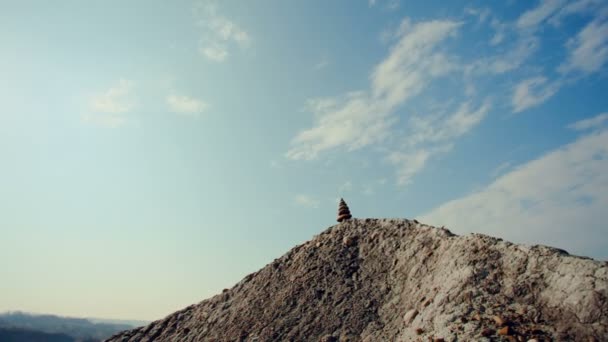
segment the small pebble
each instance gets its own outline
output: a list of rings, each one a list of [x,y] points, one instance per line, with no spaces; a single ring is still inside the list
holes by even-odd
[[[487,328],[485,329],[481,332],[481,336],[488,337],[493,335],[495,331],[491,329]]]
[[[497,331],[498,335],[507,336],[512,334],[512,330],[509,326],[505,326]]]
[[[409,324],[414,320],[418,313],[418,310],[414,309],[410,310],[404,315],[404,320],[406,324]]]
[[[500,316],[494,316],[493,319],[499,327],[501,327],[507,325],[508,321]]]

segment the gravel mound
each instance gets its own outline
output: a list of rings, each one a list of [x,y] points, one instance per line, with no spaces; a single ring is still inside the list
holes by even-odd
[[[117,334],[107,341],[423,341],[608,341],[608,262],[573,256],[562,250],[543,246],[525,246],[478,234],[458,236],[443,228],[437,228],[404,219],[352,219],[331,227],[310,241],[298,246],[255,273],[248,275],[231,289],[172,314],[147,326]]]

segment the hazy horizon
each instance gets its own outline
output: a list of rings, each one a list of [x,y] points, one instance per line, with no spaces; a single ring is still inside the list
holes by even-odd
[[[600,0],[537,0],[529,2],[435,1],[376,0],[283,2],[116,0],[92,3],[64,0],[49,2],[25,1],[6,3],[0,14],[0,102],[4,107],[0,116],[0,269],[0,311],[26,311],[65,316],[152,321],[220,292],[336,222],[337,198],[344,197],[355,217],[405,217],[448,228],[457,234],[484,233],[519,243],[552,245],[574,254],[608,260],[608,66],[608,2]]]
[[[122,322],[126,324],[131,323],[133,324],[138,323],[143,323],[143,324],[151,322],[150,320],[144,320],[115,317],[114,318],[100,317],[71,316],[58,315],[54,313],[50,312],[30,312],[19,310],[6,310],[4,311],[0,311],[0,316],[10,314],[22,314],[34,316],[56,316],[61,318],[76,319],[84,319],[88,320],[93,323],[101,323],[112,322],[116,323],[118,322]]]

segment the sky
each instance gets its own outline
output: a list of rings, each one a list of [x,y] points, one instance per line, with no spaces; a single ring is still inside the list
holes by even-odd
[[[222,291],[335,223],[338,199],[343,196],[355,217],[415,218],[427,224],[446,227],[457,234],[481,233],[528,245],[544,244],[578,255],[608,260],[608,0],[464,1],[346,0],[326,1],[169,1],[165,0],[49,1],[3,1],[0,25],[0,311],[17,310],[73,316],[153,320]]]

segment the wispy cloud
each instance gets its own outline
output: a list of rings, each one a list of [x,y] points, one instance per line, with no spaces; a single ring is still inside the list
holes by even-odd
[[[386,119],[387,112],[380,112],[376,104],[371,101],[366,93],[359,92],[348,94],[341,98],[314,99],[309,101],[308,107],[315,115],[316,125],[312,128],[301,132],[291,141],[292,148],[287,152],[286,156],[291,159],[303,159],[308,160],[317,158],[318,153],[339,147],[344,147],[351,151],[381,140],[387,136],[391,121]]]
[[[397,183],[401,185],[406,185],[411,183],[411,179],[425,167],[430,158],[436,155],[448,152],[453,148],[453,144],[446,144],[431,148],[427,147],[410,150],[405,152],[397,151],[392,152],[388,157],[388,160],[397,167]]]
[[[569,55],[568,59],[559,67],[559,71],[563,73],[578,71],[585,73],[598,72],[608,58],[608,6],[603,0],[579,0],[575,1],[557,0],[541,0],[538,6],[522,14],[517,21],[516,26],[521,35],[531,37],[531,34],[545,23],[549,23],[555,26],[559,26],[564,18],[574,15],[591,14],[596,18],[590,22],[574,37],[568,40],[566,45]]]
[[[547,19],[552,15],[558,11],[566,2],[565,0],[541,0],[538,6],[522,14],[519,18],[516,25],[520,29],[534,29],[540,24]]]
[[[608,59],[608,19],[604,17],[593,20],[580,31],[577,36],[569,40],[566,45],[569,50],[569,56],[567,61],[559,67],[561,72],[580,71],[587,73],[598,72]]]
[[[397,10],[400,6],[400,0],[379,0],[381,1],[375,0],[368,0],[368,3],[369,7],[373,7],[377,5],[381,2],[383,2],[385,6],[384,7],[389,10]]]
[[[412,116],[409,123],[410,131],[400,148],[389,155],[388,160],[397,167],[397,184],[405,185],[409,184],[414,176],[424,168],[428,161],[434,157],[448,152],[453,148],[454,140],[468,132],[481,122],[491,107],[488,101],[475,109],[471,109],[471,105],[468,101],[461,104],[455,112],[440,112],[434,115]]]
[[[492,11],[488,8],[477,8],[467,7],[464,11],[465,14],[472,16],[477,18],[477,23],[476,27],[480,27],[488,22],[490,27],[494,30],[494,34],[490,41],[490,45],[494,46],[500,44],[504,40],[508,26],[508,25],[504,23],[493,15]]]
[[[99,93],[92,96],[89,102],[89,108],[90,112],[84,115],[83,119],[88,122],[101,125],[114,127],[122,125],[127,121],[125,115],[133,109],[135,105],[135,101],[133,95],[134,82],[126,79],[120,79],[117,83],[105,91]]]
[[[314,66],[313,69],[316,70],[320,70],[326,68],[330,63],[329,58],[328,60],[327,56],[323,56]]]
[[[602,5],[596,0],[541,0],[513,21],[503,21],[488,9],[465,9],[465,14],[472,17],[475,25],[493,29],[494,33],[479,57],[468,60],[451,52],[448,38],[456,36],[463,27],[463,22],[448,20],[432,20],[415,23],[406,18],[398,27],[386,34],[392,44],[386,57],[371,70],[369,87],[342,95],[308,100],[308,110],[313,113],[313,126],[296,134],[286,154],[289,159],[310,160],[332,151],[353,151],[372,146],[395,168],[398,184],[407,184],[433,160],[450,151],[458,138],[478,125],[491,109],[489,97],[500,106],[510,105],[515,114],[545,103],[563,87],[575,81],[576,75],[555,74],[554,69],[532,78],[528,73],[514,85],[507,83],[521,75],[522,68],[539,73],[543,66],[536,64],[532,57],[539,52],[544,37],[541,33],[547,25],[561,21],[568,16],[585,13],[594,17],[568,44],[572,51],[561,69],[594,72],[600,70],[608,57],[608,25],[606,21],[608,10],[598,11]],[[438,78],[461,73],[463,83],[461,93],[444,100],[461,106],[456,110],[439,112],[417,100],[409,102],[413,97],[418,97],[431,86],[439,88]],[[495,81],[491,88],[479,89],[478,83],[484,84]],[[370,5],[380,5],[380,1],[370,1]]]
[[[227,58],[229,54],[226,46],[221,44],[212,43],[206,46],[200,48],[200,52],[208,59],[212,61],[219,62],[223,62]]]
[[[595,129],[602,128],[604,124],[608,123],[608,113],[603,113],[596,116],[578,121],[568,125],[568,128],[575,130],[580,131]]]
[[[245,48],[249,46],[251,42],[250,34],[233,21],[225,17],[219,13],[217,2],[209,0],[198,2],[195,7],[195,12],[198,17],[198,23],[204,30],[199,49],[200,53],[208,59],[215,62],[224,62],[230,54],[229,50],[234,46],[241,48]]]
[[[490,42],[490,46],[496,45],[502,42],[507,34],[515,34],[516,38],[510,49],[505,53],[487,57],[483,57],[465,66],[468,93],[473,93],[471,77],[492,74],[499,75],[519,69],[525,63],[538,51],[542,41],[537,33],[548,24],[558,25],[562,20],[568,16],[580,14],[592,14],[595,18],[589,23],[574,37],[570,39],[566,45],[569,51],[567,60],[561,64],[558,70],[563,75],[557,79],[550,79],[543,76],[533,77],[521,80],[513,89],[511,104],[514,112],[520,112],[535,106],[539,106],[553,96],[564,85],[571,81],[571,76],[565,74],[575,71],[586,73],[596,72],[600,70],[608,58],[608,6],[602,5],[600,0],[579,0],[570,2],[563,0],[540,0],[536,6],[525,12],[513,23],[505,23],[493,17],[490,12],[483,15],[484,21],[489,21],[491,27],[495,29],[495,33]],[[478,11],[480,16],[482,12]]]
[[[117,83],[106,91],[94,96],[91,100],[91,109],[97,112],[115,114],[120,114],[128,112],[133,108],[134,102],[130,96],[135,82],[121,78]]]
[[[505,171],[509,169],[512,165],[512,163],[510,162],[504,162],[499,165],[491,172],[491,176],[493,177],[497,177],[497,176],[502,174]]]
[[[561,25],[561,21],[565,18],[572,15],[588,14],[601,8],[601,5],[605,5],[605,0],[577,0],[575,1],[570,1],[552,16],[548,21],[551,25],[557,26]]]
[[[560,86],[559,82],[549,82],[546,77],[539,76],[537,77],[529,78],[522,81],[514,87],[511,104],[514,112],[518,113],[530,108],[540,105],[546,101],[556,93]]]
[[[170,110],[175,113],[187,115],[192,116],[198,116],[208,108],[208,104],[201,100],[194,98],[186,96],[180,95],[169,95],[166,99],[167,104]]]
[[[407,123],[407,138],[399,139],[394,135],[393,126],[398,120],[394,112],[411,98],[419,94],[435,79],[459,70],[459,66],[452,57],[439,50],[438,45],[457,31],[462,23],[451,21],[431,21],[414,24],[405,19],[398,30],[399,39],[390,50],[389,55],[375,67],[370,76],[371,82],[369,90],[349,93],[344,96],[310,100],[308,106],[315,115],[315,125],[310,129],[301,132],[292,140],[292,147],[287,153],[287,157],[293,159],[315,159],[320,153],[334,149],[341,148],[351,151],[373,144],[383,144],[382,149],[388,162],[396,168],[397,184],[408,185],[414,176],[422,170],[429,161],[451,150],[457,138],[467,133],[483,119],[491,107],[488,101],[476,106],[469,100],[464,100],[455,111],[436,111],[422,115],[411,115]],[[384,144],[389,138],[393,142],[388,146]]]
[[[520,15],[514,23],[503,22],[497,18],[488,10],[464,10],[467,14],[479,16],[479,23],[489,22],[489,25],[495,32],[490,41],[490,46],[495,46],[503,42],[508,34],[514,34],[518,37],[506,53],[482,58],[468,66],[468,72],[478,74],[502,74],[517,69],[539,49],[541,41],[536,32],[548,23],[558,27],[562,20],[569,16],[584,14],[593,14],[596,18],[575,37],[569,40],[567,46],[570,51],[570,59],[560,67],[561,71],[581,70],[587,72],[597,71],[605,62],[607,58],[606,18],[608,17],[608,6],[600,0],[579,0],[575,1],[557,0],[540,0],[538,5]]]
[[[490,103],[486,102],[475,109],[471,108],[471,103],[468,101],[461,103],[457,110],[453,112],[442,111],[434,115],[414,116],[410,117],[410,128],[411,132],[404,141],[406,146],[416,146],[431,143],[440,143],[452,140],[468,132],[482,120],[490,109]]]
[[[490,9],[488,8],[480,8],[468,7],[464,9],[464,13],[466,14],[477,18],[479,24],[483,24],[484,23],[491,17],[492,13]]]
[[[568,249],[577,253],[593,254],[597,257],[608,258],[608,245],[605,237],[608,232],[605,222],[605,209],[608,205],[608,134],[608,130],[602,130],[584,136],[572,143],[551,152],[537,159],[517,167],[512,171],[496,180],[481,191],[446,203],[426,214],[421,219],[430,223],[440,225],[448,225],[458,233],[475,232],[484,233],[502,237],[516,242],[537,243],[542,242]]]
[[[303,194],[295,195],[294,202],[297,204],[304,207],[311,208],[318,208],[320,203],[320,201],[308,195]]]
[[[490,41],[490,45],[494,46],[498,45],[503,42],[504,38],[505,38],[507,29],[507,25],[503,23],[499,20],[495,18],[493,18],[490,24],[491,26],[495,31],[495,32],[493,36]]]
[[[292,140],[292,147],[287,153],[287,157],[293,159],[314,159],[322,152],[340,147],[353,150],[381,141],[389,135],[389,131],[396,119],[391,115],[395,109],[413,96],[421,92],[432,79],[441,76],[454,69],[454,65],[447,56],[436,50],[438,44],[455,32],[461,23],[450,21],[429,21],[416,24],[406,23],[408,27],[398,42],[392,47],[389,55],[375,67],[371,75],[370,91],[352,92],[340,97],[309,100],[308,108],[315,114],[315,126],[301,132]]]
[[[399,42],[393,46],[389,55],[372,71],[371,97],[376,104],[387,111],[393,110],[396,106],[400,105],[413,96],[419,94],[432,79],[445,75],[449,72],[457,69],[457,65],[445,54],[437,49],[439,44],[447,38],[455,33],[462,23],[448,20],[436,20],[423,22],[411,25],[407,19],[402,26],[404,32]]]
[[[537,37],[530,35],[526,35],[520,37],[513,43],[508,51],[504,54],[500,53],[493,56],[485,57],[475,61],[468,66],[466,72],[472,74],[479,74],[483,75],[488,74],[502,74],[517,69],[537,51],[539,46],[539,40]],[[496,44],[500,43],[504,37],[501,37],[495,41]]]

